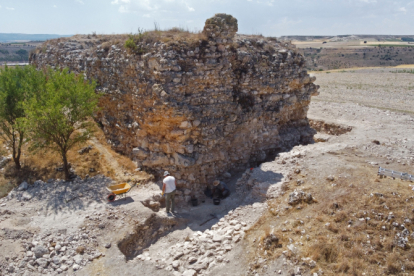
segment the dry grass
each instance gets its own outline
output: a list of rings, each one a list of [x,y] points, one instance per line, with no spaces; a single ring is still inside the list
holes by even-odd
[[[151,176],[144,172],[135,172],[136,165],[130,159],[115,152],[107,144],[103,131],[96,126],[95,129],[95,135],[93,139],[82,145],[78,145],[68,152],[68,159],[76,174],[83,178],[87,175],[94,176],[98,174],[102,174],[111,178],[118,182],[132,181],[136,183],[141,183],[149,180]],[[22,169],[19,171],[16,170],[13,162],[9,162],[4,169],[3,173],[0,173],[0,198],[6,195],[12,189],[24,181],[31,183],[39,179],[46,181],[51,178],[56,179],[64,179],[64,173],[55,170],[62,164],[60,156],[57,153],[46,150],[39,151],[35,153],[31,153],[27,150],[29,145],[25,145],[21,159]],[[87,153],[81,155],[77,152],[82,148],[91,144],[94,148]],[[3,141],[0,141],[0,148],[4,150]]]
[[[67,38],[60,38],[47,41],[42,45],[42,47],[35,50],[36,53],[45,52],[46,48],[46,45],[58,46],[58,43],[65,42],[75,41],[82,44],[86,44],[93,43],[102,44],[103,48],[108,51],[112,45],[117,45],[117,47],[124,47],[126,41],[132,37],[136,38],[139,36],[137,40],[142,46],[143,51],[149,50],[155,42],[163,42],[170,46],[176,45],[180,51],[182,44],[186,44],[190,46],[198,47],[201,41],[207,40],[206,36],[201,32],[194,32],[178,27],[165,30],[156,30],[144,31],[140,30],[141,33],[135,34],[98,35],[77,35]]]
[[[405,219],[414,220],[414,197],[409,196],[412,192],[408,182],[388,178],[380,179],[376,176],[376,170],[363,164],[363,160],[353,160],[361,165],[355,170],[344,169],[336,174],[352,175],[351,177],[335,179],[336,186],[332,187],[331,183],[319,176],[313,176],[313,181],[320,183],[311,187],[304,186],[318,201],[312,205],[303,204],[300,209],[294,208],[285,209],[289,190],[284,197],[268,201],[269,207],[269,212],[260,218],[257,223],[247,234],[246,239],[250,245],[251,259],[259,257],[270,259],[280,257],[285,250],[286,256],[294,261],[307,256],[318,263],[316,268],[310,268],[312,273],[322,269],[325,275],[371,275],[414,275],[414,254],[413,239],[409,237],[409,242],[405,248],[398,247],[395,236],[402,232],[401,228],[392,226],[394,222],[404,225],[411,233],[414,229],[413,224]],[[266,248],[264,241],[270,232],[277,236],[282,247]],[[292,242],[299,250],[298,255],[293,254],[286,247]],[[387,220],[390,211],[394,217]],[[294,178],[290,186],[294,187]]]

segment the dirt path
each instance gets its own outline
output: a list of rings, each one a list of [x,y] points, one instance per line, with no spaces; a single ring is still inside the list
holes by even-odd
[[[109,167],[116,171],[120,172],[124,171],[124,168],[122,168],[114,157],[112,153],[105,147],[94,137],[89,141],[92,142],[94,146],[104,157]]]

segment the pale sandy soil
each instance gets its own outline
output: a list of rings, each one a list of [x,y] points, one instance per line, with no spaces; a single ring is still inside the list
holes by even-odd
[[[319,73],[314,75],[317,77],[317,84],[321,86],[319,97],[314,98],[315,101],[327,101],[341,103],[349,102],[383,109],[387,109],[410,113],[414,113],[414,74],[406,73],[392,73],[400,70],[387,68],[375,68],[377,69],[345,70],[328,73]]]

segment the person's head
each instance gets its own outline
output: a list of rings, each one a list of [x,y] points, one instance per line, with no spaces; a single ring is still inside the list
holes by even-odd
[[[166,177],[170,175],[168,171],[165,171],[164,173],[164,177]]]
[[[213,183],[214,186],[218,186],[220,182],[219,180],[215,180]]]

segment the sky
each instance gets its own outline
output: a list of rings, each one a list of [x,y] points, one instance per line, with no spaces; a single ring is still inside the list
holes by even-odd
[[[0,33],[57,34],[90,34],[94,32],[98,34],[131,33],[136,33],[139,28],[147,30],[154,29],[154,22],[162,29],[166,29],[174,27],[182,27],[192,31],[199,31],[203,29],[205,20],[217,13],[228,13],[238,19],[239,33],[248,34],[261,34],[267,36],[298,35],[329,35],[362,34],[414,35],[414,0],[0,0]]]

